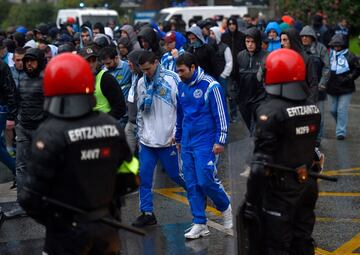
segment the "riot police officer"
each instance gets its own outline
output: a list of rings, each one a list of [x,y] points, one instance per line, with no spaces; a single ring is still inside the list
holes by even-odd
[[[265,89],[268,95],[267,100],[256,109],[255,147],[252,161],[251,170],[247,185],[246,204],[244,212],[249,228],[250,254],[284,255],[293,254],[314,254],[314,244],[311,236],[315,222],[314,208],[318,195],[318,189],[316,179],[307,177],[313,163],[315,144],[320,122],[320,113],[318,107],[308,101],[308,93],[306,83],[306,67],[302,58],[297,52],[289,49],[280,49],[269,54],[265,63]],[[283,171],[282,166],[295,171]]]
[[[131,166],[132,156],[122,131],[117,128],[115,119],[107,114],[92,110],[96,102],[93,96],[94,88],[94,78],[89,65],[82,57],[68,53],[64,53],[52,59],[45,68],[44,79],[45,111],[49,112],[49,118],[40,125],[34,136],[32,144],[32,153],[29,164],[29,171],[24,186],[19,195],[19,202],[29,215],[46,227],[46,234],[44,252],[48,254],[118,254],[120,243],[117,229],[111,226],[103,224],[99,219],[106,217],[113,217],[112,210],[114,201],[119,199],[119,192],[124,188],[119,184],[122,176],[118,174],[118,167]],[[79,208],[86,213],[78,213],[69,208]]]

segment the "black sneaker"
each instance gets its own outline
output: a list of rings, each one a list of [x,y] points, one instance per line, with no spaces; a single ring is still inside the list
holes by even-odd
[[[337,140],[344,140],[345,138],[346,137],[342,135],[338,135],[340,136],[337,136]]]
[[[155,215],[153,213],[149,214],[145,214],[144,211],[136,220],[136,221],[132,223],[133,226],[138,227],[143,227],[149,225],[153,225],[157,224],[157,221]]]

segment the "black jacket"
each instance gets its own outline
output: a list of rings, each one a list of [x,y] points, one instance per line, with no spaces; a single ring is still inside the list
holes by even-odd
[[[27,191],[34,191],[42,196],[46,196],[89,212],[101,209],[109,209],[112,202],[118,196],[117,190],[121,189],[117,186],[120,182],[117,170],[124,160],[130,162],[132,157],[124,135],[123,131],[117,128],[115,119],[107,114],[99,112],[92,112],[75,119],[62,119],[51,116],[40,125],[33,138],[31,159],[28,163],[28,174],[25,179],[24,185],[27,189],[22,189],[18,196],[19,202],[29,215],[47,227],[54,222],[50,219],[56,212],[65,219],[71,219],[72,212],[43,203],[41,197]]]
[[[319,129],[320,121],[320,111],[316,106],[309,101],[295,101],[287,100],[272,96],[269,96],[267,100],[259,106],[256,112],[256,121],[257,125],[255,133],[255,148],[254,153],[258,155],[262,154],[268,156],[271,160],[274,163],[289,167],[297,167],[304,164],[310,167],[313,161],[316,138]]]
[[[212,77],[216,77],[215,67],[217,64],[215,61],[215,55],[216,55],[215,51],[213,47],[207,44],[203,44],[201,47],[195,48],[191,46],[187,49],[187,51],[195,55],[197,62],[198,65],[202,68],[203,68],[205,73],[211,75]]]
[[[234,60],[236,59],[239,52],[245,49],[245,35],[241,32],[237,30],[233,33],[228,30],[226,32],[222,34],[221,39],[221,41],[228,45],[230,47],[232,54]],[[238,75],[238,68],[237,61],[234,61],[233,69],[231,76],[234,79],[236,79]]]
[[[344,55],[348,62],[350,70],[347,72],[340,74],[336,74],[336,71],[331,71],[330,75],[330,79],[328,83],[327,89],[327,93],[334,96],[351,93],[355,92],[355,81],[360,75],[360,65],[359,60],[356,56],[349,52],[348,53]]]
[[[17,120],[18,118],[18,123],[26,129],[36,129],[40,123],[46,118],[46,114],[43,109],[44,102],[43,85],[43,73],[41,72],[38,77],[31,78],[28,76],[23,80],[19,84],[17,92],[18,106],[18,113]]]
[[[15,94],[16,88],[15,83],[12,77],[11,72],[7,64],[5,64],[1,59],[0,62],[0,105],[3,106],[8,106],[8,113],[7,117],[9,120],[13,120],[16,118],[17,112],[17,106]]]
[[[257,28],[253,27],[246,30],[246,35],[252,37],[256,44],[256,48],[255,52],[252,56],[247,49],[241,51],[237,56],[238,74],[238,78],[237,82],[238,86],[238,99],[240,103],[245,104],[250,103],[254,103],[260,100],[265,97],[265,91],[262,82],[259,82],[257,78],[257,73],[267,53],[261,49],[261,33]]]
[[[109,114],[118,120],[122,118],[126,113],[126,105],[124,96],[122,90],[117,81],[109,72],[105,72],[102,77],[100,84],[101,90],[103,94],[108,101],[110,105],[111,109],[108,113]]]
[[[142,28],[140,32],[138,34],[138,40],[141,46],[141,40],[139,39],[143,38],[149,43],[151,51],[154,52],[158,59],[161,59],[162,53],[162,51],[159,44],[160,39],[158,34],[154,30],[153,28],[149,27],[145,26],[147,27]]]

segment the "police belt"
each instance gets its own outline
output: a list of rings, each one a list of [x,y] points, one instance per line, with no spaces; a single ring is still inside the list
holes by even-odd
[[[337,182],[338,179],[334,177],[328,176],[314,172],[308,169],[306,165],[303,165],[296,168],[292,168],[276,164],[270,163],[263,161],[252,161],[252,163],[256,164],[260,164],[264,166],[272,169],[276,171],[276,170],[280,171],[291,172],[297,175],[297,178],[300,183],[303,183],[307,181],[309,177],[326,180],[327,181]]]
[[[96,221],[106,216],[110,216],[110,210],[106,207],[102,208],[90,211],[86,211],[86,213],[80,214],[81,213],[76,213],[60,209],[60,211],[55,210],[54,215],[55,218],[59,218],[59,219],[71,222],[74,222],[83,223]]]
[[[79,208],[78,208],[74,206],[49,197],[43,196],[39,193],[35,191],[28,189],[26,186],[22,188],[33,195],[38,196],[42,199],[41,200],[50,204],[66,210],[80,216],[85,216],[89,213]],[[136,227],[129,226],[109,217],[104,216],[106,217],[102,217],[98,218],[99,221],[110,226],[123,229],[130,232],[140,235],[144,236],[145,232],[143,230],[135,228]],[[99,215],[95,215],[93,216],[97,216]]]

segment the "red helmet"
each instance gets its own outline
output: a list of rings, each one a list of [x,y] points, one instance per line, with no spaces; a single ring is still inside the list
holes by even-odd
[[[74,24],[75,23],[75,19],[72,17],[68,17],[67,19],[67,23],[72,24]]]
[[[265,64],[265,88],[268,94],[279,96],[290,99],[297,100],[302,100],[308,98],[308,91],[305,80],[306,80],[306,67],[303,59],[301,55],[293,50],[287,49],[279,49],[272,52],[267,56]]]
[[[53,58],[52,58],[45,68],[43,84],[44,88],[45,102],[44,106],[45,110],[56,116],[65,118],[72,117],[78,117],[91,111],[94,105],[94,99],[93,95],[94,91],[95,81],[91,68],[87,61],[83,58],[81,56],[69,53],[63,53]]]
[[[88,62],[81,57],[81,56],[69,53],[63,53],[51,59],[47,65],[45,69],[44,76],[44,95],[48,97],[53,96],[65,95],[72,94],[93,94],[94,90],[94,76],[92,72],[91,68]]]

